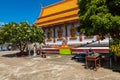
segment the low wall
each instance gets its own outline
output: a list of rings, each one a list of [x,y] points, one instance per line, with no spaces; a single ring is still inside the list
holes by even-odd
[[[74,54],[80,52],[86,52],[91,48],[94,52],[101,53],[109,53],[109,47],[82,47],[80,48],[72,48],[72,54]],[[59,55],[59,48],[44,48],[43,47],[42,52],[51,53],[58,53]]]

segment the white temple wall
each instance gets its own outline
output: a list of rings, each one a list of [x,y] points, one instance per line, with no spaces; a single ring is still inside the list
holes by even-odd
[[[78,33],[76,29],[76,39],[71,39],[71,37],[70,30],[73,25],[70,23],[71,24],[67,24],[67,30],[68,34],[67,32],[68,40],[67,44],[70,45],[76,45],[85,44],[89,43],[93,41],[96,41],[96,36],[94,36],[91,38],[86,38],[86,37],[83,33],[82,36],[82,41],[80,41],[80,34],[79,31]],[[51,40],[47,40],[48,39],[47,36],[47,32],[50,30],[47,28],[46,27],[45,33],[46,33],[45,37],[46,37],[45,41],[46,41],[46,44],[53,45],[62,45],[63,40],[59,40],[58,37],[58,31],[61,26],[62,31],[62,35],[63,39],[66,39],[66,35],[65,26],[63,25],[58,25],[60,26],[55,26],[55,43],[54,40],[54,32],[53,27],[50,27],[51,33],[52,31],[52,39]],[[104,43],[102,44],[107,43],[109,42],[109,39],[107,38],[99,42],[101,43]],[[78,27],[79,26],[77,22],[75,24],[74,22],[74,27]],[[98,41],[93,44],[98,44],[99,43]]]

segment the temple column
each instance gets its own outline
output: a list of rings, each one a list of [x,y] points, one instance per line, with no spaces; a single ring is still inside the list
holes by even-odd
[[[67,25],[68,24],[64,23],[65,31],[65,32],[66,44],[68,41],[68,36]]]
[[[46,28],[44,26],[42,29],[45,33],[46,34]],[[43,40],[43,42],[46,46],[46,38]],[[46,35],[44,36],[46,37]]]
[[[82,33],[80,31],[79,36],[79,40],[81,43],[83,39],[82,38]],[[77,21],[78,25],[79,27],[80,25],[79,21],[78,23]]]
[[[81,43],[82,40],[82,33],[80,31],[80,34],[79,39]]]
[[[54,41],[53,39],[54,43],[56,42],[56,38],[55,33],[56,35],[55,31],[55,27],[53,27],[53,31]]]

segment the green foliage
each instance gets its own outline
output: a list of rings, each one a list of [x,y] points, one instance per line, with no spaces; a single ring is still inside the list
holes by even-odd
[[[80,10],[78,14],[80,18],[79,21],[80,21],[80,25],[78,29],[78,31],[79,31],[86,34],[87,35],[94,35],[99,34],[104,36],[108,33],[110,33],[110,34],[112,38],[116,37],[120,37],[120,0],[78,0],[78,3]],[[115,35],[117,36],[114,36]]]
[[[42,29],[41,28],[37,28],[36,24],[35,26],[34,24],[30,25],[26,22],[16,23],[13,22],[6,24],[1,27],[0,32],[0,43],[2,44],[7,43],[11,43],[19,46],[20,50],[23,51],[24,51],[25,48],[28,42],[29,43],[32,42],[30,43],[37,42],[42,43],[44,39],[45,35],[44,37],[44,33]]]
[[[110,13],[112,13],[114,15],[120,15],[120,0],[106,0],[108,8],[109,8]]]

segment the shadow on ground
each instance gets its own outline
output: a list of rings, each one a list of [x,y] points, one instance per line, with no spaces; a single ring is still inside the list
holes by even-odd
[[[27,52],[18,52],[14,53],[6,54],[2,55],[2,57],[6,57],[10,58],[17,57],[26,57],[30,54]],[[32,51],[31,50],[30,55],[33,55],[35,53]]]
[[[12,54],[6,54],[1,56],[3,57],[7,57],[12,58],[13,57],[17,57],[16,53]]]
[[[112,63],[110,67],[110,60],[108,56],[107,58],[103,59],[101,59],[101,67],[104,68],[111,70],[115,72],[119,72],[120,74],[120,59],[117,60],[119,61],[116,61],[112,60]],[[74,60],[79,63],[84,63],[82,66],[86,69],[85,61],[78,60]],[[94,64],[92,64],[90,68],[90,65],[88,69],[93,70],[94,70]],[[98,70],[100,68],[99,66]]]
[[[113,58],[111,64],[111,67],[110,65],[110,59],[105,59],[107,60],[102,61],[102,66],[101,67],[109,69],[115,72],[119,72],[120,74],[120,59],[119,57],[117,61],[116,62]]]
[[[6,57],[10,58],[17,57],[25,57],[29,55],[25,52],[21,54],[19,51],[18,53],[8,54],[2,55],[2,57]]]

